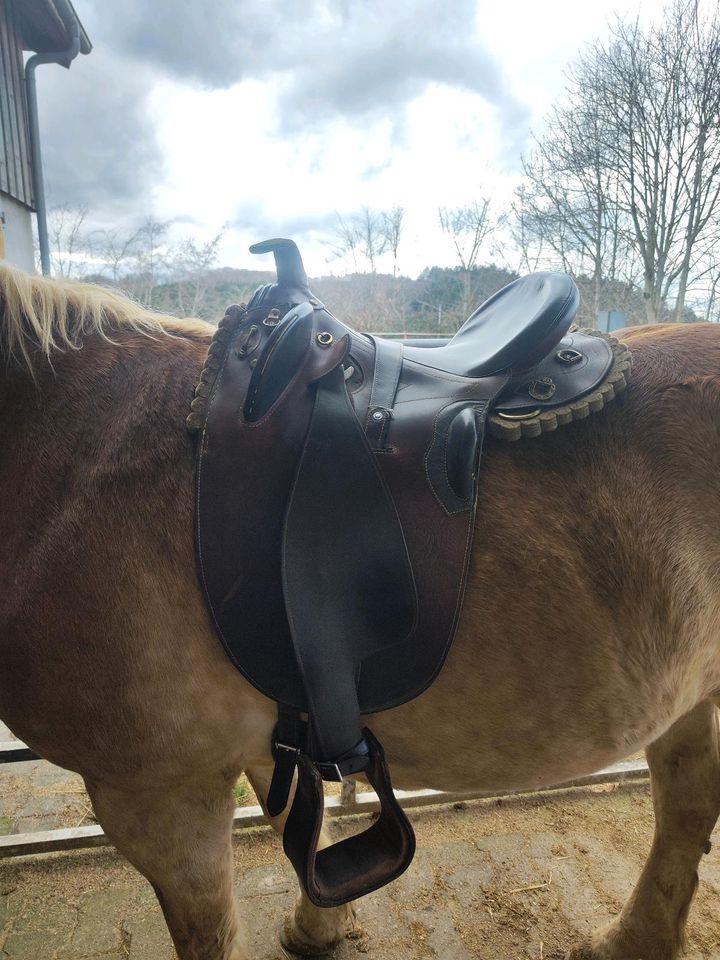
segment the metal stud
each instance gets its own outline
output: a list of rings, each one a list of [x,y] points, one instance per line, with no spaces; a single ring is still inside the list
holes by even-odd
[[[533,380],[528,386],[528,393],[534,399],[544,401],[548,400],[556,393],[556,386],[553,380],[549,377]]]

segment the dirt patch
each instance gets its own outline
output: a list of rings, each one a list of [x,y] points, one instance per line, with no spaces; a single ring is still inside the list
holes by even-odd
[[[651,842],[654,818],[647,783],[572,790],[509,799],[466,802],[412,813],[419,850],[412,867],[394,884],[364,899],[357,907],[361,930],[335,950],[337,960],[357,960],[360,953],[373,960],[412,960],[436,957],[446,960],[557,960],[573,945],[617,913],[638,877]],[[111,849],[0,862],[0,954],[11,960],[114,956],[140,960],[171,960],[173,952],[150,886]],[[282,960],[277,935],[283,916],[292,908],[297,888],[277,837],[266,829],[238,831],[234,846],[238,897],[247,927],[253,960]],[[691,912],[687,960],[718,960],[720,953],[720,836],[716,836],[713,851],[702,861],[700,891]],[[331,829],[336,837],[367,825],[367,820],[332,822]]]

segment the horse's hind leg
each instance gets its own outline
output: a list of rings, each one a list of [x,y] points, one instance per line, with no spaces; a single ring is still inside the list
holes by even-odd
[[[286,919],[281,939],[286,947],[300,956],[313,956],[323,954],[356,929],[355,913],[351,904],[330,908],[320,908],[311,903],[304,891],[301,889],[293,914]],[[272,775],[272,768],[256,767],[245,771],[264,809]],[[282,836],[290,805],[286,809],[279,817],[267,818],[275,830]],[[329,844],[324,831],[321,837],[320,848]]]
[[[246,960],[247,955],[240,942],[237,909],[233,894],[233,868],[231,838],[233,807],[232,783],[218,774],[215,782],[173,784],[147,790],[121,790],[101,784],[87,783],[97,818],[114,844],[154,886],[180,960]]]
[[[647,749],[656,822],[654,839],[650,855],[636,888],[619,916],[608,928],[595,934],[587,944],[569,956],[578,960],[674,960],[682,950],[687,914],[697,886],[697,868],[702,854],[710,849],[709,838],[720,812],[720,760],[718,752],[718,720],[715,706],[705,701],[684,717]]]

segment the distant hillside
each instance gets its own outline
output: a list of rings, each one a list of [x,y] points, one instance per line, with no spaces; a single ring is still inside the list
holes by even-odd
[[[416,279],[381,274],[359,273],[342,276],[310,278],[311,289],[337,316],[358,329],[378,332],[452,334],[478,305],[515,278],[517,274],[495,265],[487,265],[475,269],[466,275],[458,268],[429,267]],[[148,290],[142,275],[130,275],[123,278],[122,286],[137,298],[164,312],[182,316],[197,315],[216,324],[229,304],[247,302],[259,285],[275,282],[274,272],[246,270],[224,267],[207,271],[193,278],[160,282]],[[600,309],[622,311],[626,316],[628,325],[645,322],[645,314],[641,295],[626,284],[608,282],[602,288]],[[580,290],[581,301],[578,323],[592,328],[597,324],[593,309],[595,290],[590,278],[580,277],[575,279]]]

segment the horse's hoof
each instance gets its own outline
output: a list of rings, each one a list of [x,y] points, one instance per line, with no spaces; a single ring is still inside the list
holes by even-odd
[[[287,960],[304,960],[305,957],[312,956],[307,954],[300,954],[290,950],[285,944],[281,934],[280,941],[280,946],[283,957]],[[322,954],[316,955],[314,957],[323,956]]]
[[[308,958],[326,957],[336,944],[318,946],[299,939],[292,918],[287,918],[280,933],[280,942],[284,955],[290,960],[304,960]]]
[[[679,948],[670,942],[658,940],[657,942],[640,944],[636,938],[627,936],[618,922],[613,922],[601,931],[599,931],[589,939],[567,953],[564,960],[676,960]]]
[[[339,907],[322,910],[312,907],[301,897],[293,914],[287,917],[281,930],[280,939],[283,949],[287,951],[292,959],[299,958],[324,957],[332,955],[335,947],[347,937],[356,939],[363,936],[362,928],[358,925],[354,909],[350,903]]]

